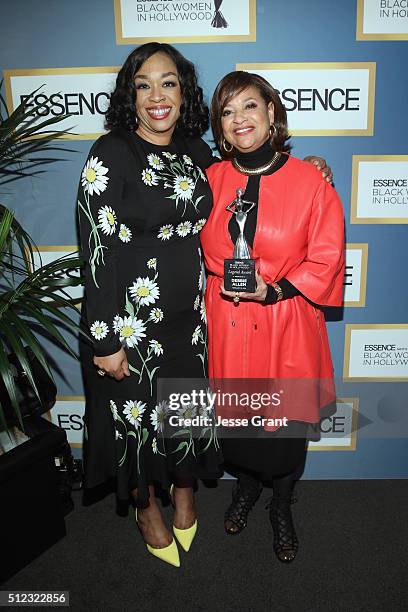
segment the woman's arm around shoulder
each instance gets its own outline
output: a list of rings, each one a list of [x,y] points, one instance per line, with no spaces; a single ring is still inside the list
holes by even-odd
[[[205,170],[214,164],[222,160],[214,154],[214,152],[208,144],[201,138],[194,138],[189,140],[189,147],[191,151],[195,163]]]

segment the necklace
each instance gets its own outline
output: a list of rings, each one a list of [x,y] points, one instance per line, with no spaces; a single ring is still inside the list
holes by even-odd
[[[254,168],[245,167],[240,164],[236,158],[232,158],[232,164],[240,173],[248,175],[259,175],[264,173],[270,170],[277,162],[281,156],[281,152],[275,152],[271,160],[262,166]]]

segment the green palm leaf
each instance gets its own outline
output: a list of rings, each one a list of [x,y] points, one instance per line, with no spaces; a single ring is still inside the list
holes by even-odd
[[[11,404],[19,420],[20,426],[23,430],[23,424],[19,407],[17,392],[15,381],[12,375],[10,365],[6,348],[3,343],[0,343],[0,375],[3,381],[8,394],[10,398]]]
[[[44,171],[36,168],[41,165],[62,161],[50,154],[57,151],[73,151],[58,143],[60,138],[71,134],[70,130],[61,130],[55,129],[56,125],[72,115],[67,114],[40,120],[38,112],[51,104],[47,99],[43,104],[34,103],[35,95],[42,86],[31,93],[12,113],[8,114],[4,98],[0,94],[0,183],[4,184],[23,177],[36,175]],[[40,158],[36,153],[42,153]]]
[[[29,383],[40,402],[40,394],[30,362],[28,348],[51,379],[54,379],[40,336],[45,335],[69,354],[77,357],[65,334],[87,334],[79,329],[77,302],[69,297],[66,289],[80,285],[82,281],[78,273],[82,265],[80,257],[76,253],[65,256],[43,266],[39,251],[29,235],[15,218],[12,211],[0,204],[0,379],[22,429],[23,425],[19,403],[19,393],[12,372],[10,359],[14,356],[14,361],[25,374]],[[69,151],[59,139],[70,134],[69,130],[58,130],[58,123],[70,116],[64,115],[39,119],[38,111],[50,104],[47,99],[42,105],[34,102],[38,88],[9,115],[4,98],[0,95],[0,184],[5,184],[29,176],[35,176],[42,173],[47,165],[62,160],[54,156],[56,152]],[[3,409],[0,404],[0,429],[8,429]]]

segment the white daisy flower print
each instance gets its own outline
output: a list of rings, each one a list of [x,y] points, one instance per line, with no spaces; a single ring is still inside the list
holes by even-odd
[[[109,331],[109,327],[104,321],[100,321],[96,320],[92,325],[91,324],[90,331],[92,335],[96,340],[100,340],[104,339],[107,335]]]
[[[143,337],[146,337],[146,329],[145,325],[143,321],[134,317],[128,316],[123,318],[123,319],[119,317],[117,321],[117,327],[120,341],[125,342],[128,347],[133,348],[136,346]]]
[[[144,413],[146,408],[146,404],[140,401],[136,401],[128,400],[123,404],[124,408],[123,412],[127,420],[133,425],[137,428],[139,427],[141,422],[143,413]]]
[[[106,235],[111,235],[115,233],[117,224],[117,219],[116,212],[109,206],[104,206],[98,210],[98,221],[103,233]]]
[[[194,310],[198,310],[198,309],[200,306],[200,295],[197,295],[197,296],[194,302]]]
[[[196,415],[196,409],[195,405],[191,403],[190,405],[184,406],[177,411],[178,416],[182,417],[181,418],[190,420],[194,418]]]
[[[208,417],[208,413],[207,408],[206,406],[202,404],[198,404],[196,407],[196,412],[197,416],[202,417]]]
[[[205,182],[207,182],[207,178],[205,174],[200,167],[197,166],[198,171],[201,179]]]
[[[148,161],[149,165],[155,169],[156,170],[160,170],[164,168],[164,164],[160,157],[153,153],[147,156]]]
[[[175,193],[180,198],[185,201],[190,200],[193,194],[194,182],[190,177],[184,176],[177,176],[175,179],[173,184]]]
[[[186,165],[191,166],[193,165],[193,162],[191,158],[187,155],[183,155],[183,159]]]
[[[150,311],[149,320],[155,323],[158,323],[162,321],[164,316],[162,309],[158,308],[154,308]]]
[[[142,170],[142,180],[146,185],[150,186],[154,186],[158,184],[158,178],[154,171],[150,168],[149,168]]]
[[[158,450],[157,446],[157,442],[156,438],[153,438],[152,443],[152,452],[155,454],[157,454]]]
[[[199,275],[198,282],[198,289],[201,291],[203,287],[204,279],[204,272],[205,271],[201,270]]]
[[[194,224],[193,229],[193,234],[196,234],[200,232],[203,228],[206,222],[206,218],[202,218]]]
[[[200,313],[201,319],[206,325],[207,321],[206,314],[206,309],[204,297],[201,302],[200,309]]]
[[[125,243],[129,243],[132,237],[132,235],[131,231],[126,225],[122,224],[121,223],[119,231],[118,236],[121,241]]]
[[[150,419],[155,431],[163,432],[163,430],[167,415],[167,406],[166,402],[162,401],[157,405],[150,415]]]
[[[118,411],[116,403],[112,400],[110,400],[110,407],[114,421],[116,421],[118,418]]]
[[[163,354],[163,348],[161,344],[156,340],[153,339],[149,341],[149,344],[156,356],[159,356]]]
[[[112,325],[113,327],[114,333],[118,333],[120,328],[123,324],[123,320],[119,315],[115,315]]]
[[[196,345],[198,343],[199,337],[201,333],[201,328],[199,324],[194,331],[192,337],[192,345]]]
[[[152,304],[159,298],[160,293],[159,288],[156,282],[148,278],[149,277],[144,278],[138,277],[131,287],[129,289],[130,294],[135,301],[143,306],[147,305]]]
[[[152,258],[147,261],[147,266],[149,269],[153,269],[156,270],[157,263],[157,259],[156,258]]]
[[[108,168],[104,167],[102,161],[98,161],[98,157],[94,157],[92,156],[86,163],[82,173],[81,183],[84,190],[88,192],[91,197],[94,193],[99,195],[106,190],[109,179],[107,176]]]
[[[184,237],[188,235],[190,232],[192,227],[192,223],[190,221],[186,221],[181,223],[176,227],[176,232],[180,237]]]
[[[175,160],[176,159],[176,155],[168,152],[162,152],[162,155],[167,159],[171,161]]]
[[[164,241],[165,240],[169,240],[172,236],[174,232],[174,228],[172,224],[168,224],[161,227],[157,237]]]

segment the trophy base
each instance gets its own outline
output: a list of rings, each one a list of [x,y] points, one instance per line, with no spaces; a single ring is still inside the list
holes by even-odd
[[[224,286],[227,291],[240,292],[247,292],[251,293],[256,292],[255,259],[226,259],[224,262]]]

